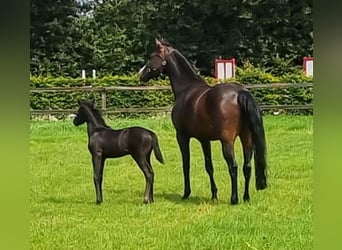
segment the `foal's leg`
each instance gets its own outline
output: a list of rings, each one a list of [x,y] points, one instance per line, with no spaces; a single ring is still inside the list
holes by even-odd
[[[150,157],[151,157],[151,153],[152,151],[148,153],[146,157],[146,161],[150,171],[152,174],[152,181],[150,191],[150,198],[151,202],[154,202],[154,196],[153,192],[154,188],[154,173],[153,168],[151,164]]]
[[[211,146],[210,141],[204,140],[202,141],[200,141],[202,146],[203,154],[204,152],[205,163],[205,167],[210,179],[212,198],[213,199],[217,199],[217,187],[214,180],[213,173],[214,172],[212,163],[211,150]]]
[[[183,199],[185,199],[189,197],[191,193],[190,181],[189,177],[190,167],[190,159],[189,144],[190,138],[187,136],[181,135],[181,134],[177,132],[177,141],[179,145],[181,151],[182,157],[183,168],[184,182],[184,194],[182,198]]]
[[[152,200],[151,195],[150,197],[152,186],[153,188],[154,173],[150,171],[150,169],[147,162],[145,158],[140,156],[133,156],[134,159],[142,171],[145,177],[146,182],[145,186],[145,190],[143,203],[147,204],[148,203],[152,202]]]
[[[95,154],[92,156],[93,170],[93,178],[96,194],[96,203],[99,204],[102,202],[102,188],[103,172],[104,164],[105,160],[101,154]]]
[[[222,145],[222,149],[224,157],[228,165],[230,177],[231,177],[231,204],[233,205],[238,203],[237,183],[237,165],[234,154],[234,142],[232,141],[221,141]]]
[[[243,166],[243,170],[245,181],[245,187],[244,194],[243,198],[245,202],[250,200],[249,191],[249,183],[251,175],[251,160],[253,151],[253,147],[250,133],[246,131],[244,131],[240,136],[241,141],[243,149],[244,161]]]

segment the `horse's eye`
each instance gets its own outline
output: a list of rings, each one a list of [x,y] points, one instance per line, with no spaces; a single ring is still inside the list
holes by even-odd
[[[156,71],[158,69],[156,68],[152,68],[152,71]]]

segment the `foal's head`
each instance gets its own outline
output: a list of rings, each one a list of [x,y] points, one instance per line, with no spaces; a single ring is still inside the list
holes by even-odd
[[[75,115],[73,122],[75,126],[81,125],[82,124],[86,122],[88,118],[87,112],[87,108],[89,111],[89,109],[93,110],[94,108],[95,102],[94,100],[86,101],[82,101],[78,100],[79,108],[77,112],[76,114],[75,112],[76,117]]]
[[[162,40],[156,39],[155,44],[155,50],[151,55],[149,60],[139,71],[139,73],[141,81],[146,82],[153,78],[155,78],[162,74],[167,63],[166,58],[167,60],[167,56],[171,53],[173,49],[166,40]]]

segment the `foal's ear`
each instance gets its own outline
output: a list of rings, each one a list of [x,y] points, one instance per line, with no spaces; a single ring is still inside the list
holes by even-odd
[[[95,105],[95,100],[93,99],[92,98],[89,102],[92,107],[96,106]]]
[[[79,100],[77,100],[78,104],[81,105],[83,103]]]

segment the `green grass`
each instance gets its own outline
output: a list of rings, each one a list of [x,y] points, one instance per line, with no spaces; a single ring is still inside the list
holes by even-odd
[[[312,198],[313,170],[312,139],[313,133],[312,116],[265,116],[264,120],[267,138],[269,171],[269,188],[263,191],[256,192],[254,174],[251,179],[251,200],[248,204],[242,202],[243,189],[242,158],[240,142],[236,142],[236,155],[239,166],[239,193],[240,203],[235,206],[230,206],[230,180],[226,164],[223,159],[219,142],[212,142],[214,174],[218,189],[218,203],[212,202],[208,177],[204,168],[203,157],[199,142],[191,140],[191,175],[192,194],[188,200],[182,202],[183,180],[180,154],[175,137],[175,131],[168,116],[146,119],[124,119],[106,120],[111,127],[120,128],[138,125],[151,129],[157,133],[166,164],[162,166],[152,155],[152,163],[155,173],[155,203],[148,205],[142,204],[145,181],[142,173],[129,156],[107,160],[104,173],[103,193],[104,199],[102,205],[95,205],[95,193],[92,180],[92,168],[87,147],[86,126],[74,127],[71,120],[53,122],[41,121],[32,121],[30,131],[30,159],[31,181],[30,206],[31,210],[30,233],[30,245],[32,249],[292,249],[312,249],[313,238],[312,219]]]

